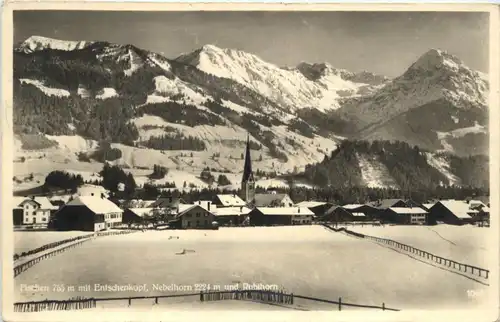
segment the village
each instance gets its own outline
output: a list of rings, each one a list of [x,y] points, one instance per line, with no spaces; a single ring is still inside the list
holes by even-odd
[[[162,197],[152,200],[122,199],[117,201],[110,200],[109,191],[99,186],[86,184],[79,188],[75,195],[62,197],[34,196],[14,197],[13,220],[15,230],[86,231],[100,231],[114,229],[215,229],[221,227],[248,226],[275,226],[323,224],[346,225],[436,225],[440,224],[457,225],[474,225],[480,227],[489,227],[489,198],[470,198],[463,200],[431,200],[423,204],[410,199],[390,199],[376,200],[361,204],[350,204],[338,205],[331,202],[311,200],[296,202],[287,194],[270,190],[265,193],[256,193],[249,146],[247,141],[245,161],[240,194],[217,194],[212,200],[199,200],[189,203],[177,197]]]

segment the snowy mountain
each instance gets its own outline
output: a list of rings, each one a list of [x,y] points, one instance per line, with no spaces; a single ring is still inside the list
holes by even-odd
[[[379,140],[391,140],[396,138],[432,150],[444,150],[461,154],[470,154],[487,153],[487,132],[462,131],[463,140],[456,140],[448,142],[443,139],[443,133],[451,132],[476,126],[486,128],[488,123],[488,110],[487,106],[488,92],[488,83],[483,74],[469,68],[456,57],[440,50],[432,49],[420,57],[404,74],[388,83],[375,93],[347,102],[338,113],[350,120],[360,130],[355,137],[362,139]],[[471,141],[476,142],[471,145]]]
[[[135,171],[149,171],[155,163],[175,170],[170,179],[182,186],[183,179],[196,186],[204,186],[198,175],[206,166],[216,173],[225,173],[237,188],[243,163],[241,156],[248,132],[251,140],[255,168],[265,172],[279,174],[303,171],[307,165],[320,162],[334,151],[339,143],[346,138],[401,140],[435,151],[445,150],[460,154],[476,154],[483,151],[469,151],[468,146],[481,147],[487,134],[487,82],[482,75],[468,68],[455,57],[437,50],[426,53],[401,76],[393,80],[366,71],[357,73],[335,68],[327,63],[302,63],[292,68],[281,68],[249,53],[207,45],[195,51],[173,59],[130,45],[114,44],[102,41],[65,41],[33,36],[14,49],[14,129],[17,140],[16,160],[18,175],[61,169],[95,172],[102,164],[102,158]],[[394,181],[376,157],[360,154],[358,158],[364,185],[394,187]],[[285,184],[267,176],[261,175],[262,185]],[[103,146],[108,146],[109,151],[101,151]]]
[[[312,107],[324,111],[340,108],[338,101],[341,97],[355,96],[360,91],[366,91],[365,87],[370,87],[370,83],[365,83],[363,77],[353,77],[354,74],[333,69],[330,65],[324,64],[325,68],[317,70],[318,77],[308,77],[306,69],[316,69],[316,65],[307,66],[303,63],[296,68],[282,68],[267,62],[256,56],[239,50],[218,48],[212,45],[206,45],[191,53],[179,56],[176,60],[193,66],[209,74],[233,80],[255,91],[261,95],[281,105],[286,105],[293,110]]]

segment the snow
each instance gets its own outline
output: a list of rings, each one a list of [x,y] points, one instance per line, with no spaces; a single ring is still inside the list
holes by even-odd
[[[148,57],[150,60],[161,68],[166,71],[170,71],[171,69],[170,64],[166,61],[161,61],[161,58],[157,57],[154,57],[157,55],[151,54]]]
[[[103,88],[96,97],[98,99],[105,99],[118,96],[118,94],[114,88]]]
[[[31,36],[22,43],[18,48],[26,53],[29,53],[42,50],[48,49],[69,51],[82,49],[92,44],[94,42],[82,41],[70,41],[54,39],[46,37],[38,36]]]
[[[133,51],[129,49],[128,52],[128,58],[130,65],[129,69],[123,71],[126,76],[130,76],[137,70],[141,67],[142,67],[142,60],[140,56],[139,56]]]
[[[63,89],[53,88],[45,86],[43,81],[28,79],[21,79],[19,80],[21,84],[28,84],[33,85],[47,95],[50,96],[66,97],[70,96],[70,92],[67,90]]]
[[[474,134],[487,133],[485,126],[483,126],[475,122],[475,125],[473,126],[456,129],[452,131],[446,132],[437,132],[438,138],[439,139],[441,140],[451,136],[452,137],[457,138],[462,137],[466,135],[471,133]]]
[[[393,179],[388,170],[381,162],[377,160],[373,157],[368,158],[368,157],[357,153],[357,158],[358,160],[363,182],[365,183],[367,187],[374,188],[392,188],[397,187],[397,183]]]
[[[384,227],[360,226],[349,226],[348,229],[357,232],[372,236],[391,239],[429,252],[435,255],[454,260],[463,263],[487,269],[491,269],[488,265],[489,251],[494,250],[489,248],[488,243],[489,239],[494,232],[490,229],[486,228],[480,228],[473,226],[455,226],[449,225],[427,226],[387,226]]]
[[[233,110],[239,113],[243,113],[258,114],[254,112],[245,107],[229,101],[222,99],[223,104],[224,106]]]
[[[86,88],[81,85],[79,85],[77,92],[78,95],[83,98],[89,98],[90,96],[90,92]]]
[[[17,254],[38,248],[38,247],[58,241],[60,241],[71,238],[90,234],[89,232],[75,231],[58,232],[52,231],[40,231],[36,232],[28,231],[14,231],[14,253]]]
[[[451,185],[458,185],[460,182],[460,178],[459,178],[450,171],[450,166],[448,162],[443,156],[435,155],[431,153],[426,153],[427,163],[442,173],[448,180],[448,184]]]
[[[77,135],[69,136],[58,136],[44,135],[49,139],[57,142],[60,148],[72,152],[77,152],[94,149],[98,147],[98,142],[93,140],[89,140]]]
[[[413,259],[368,241],[353,238],[340,233],[333,233],[319,226],[221,228],[217,231],[205,230],[156,231],[98,238],[39,263],[16,278],[14,289],[19,290],[20,284],[38,284],[92,285],[96,283],[114,285],[147,285],[143,292],[121,291],[94,291],[82,293],[76,291],[56,292],[15,292],[14,301],[53,299],[67,299],[74,296],[114,297],[169,294],[178,294],[183,291],[153,291],[153,283],[193,287],[198,283],[224,286],[245,283],[258,283],[277,286],[295,294],[333,300],[341,296],[343,302],[371,305],[381,305],[383,301],[386,306],[405,310],[412,309],[453,309],[457,307],[476,308],[481,305],[479,299],[467,297],[467,290],[488,291],[487,287],[460,276]],[[182,256],[176,254],[184,249],[195,251]],[[81,258],[86,258],[85,265],[81,266]],[[170,239],[172,235],[180,238]]]
[[[155,91],[154,96],[158,96],[167,95],[167,96],[182,95],[186,101],[186,103],[196,105],[199,109],[207,109],[201,105],[207,102],[206,101],[210,97],[193,90],[189,84],[177,78],[172,80],[164,76],[157,76],[153,79],[155,84]],[[149,102],[149,96],[148,99]]]
[[[310,81],[298,69],[284,69],[265,61],[254,55],[238,50],[222,49],[212,45],[205,45],[193,59],[193,53],[176,58],[181,62],[188,63],[209,74],[224,78],[231,79],[256,91],[262,95],[278,103],[284,104],[296,109],[313,106],[321,110],[335,109],[339,107],[337,100],[340,96],[336,91],[355,91],[358,85],[344,80],[333,72],[319,82]]]

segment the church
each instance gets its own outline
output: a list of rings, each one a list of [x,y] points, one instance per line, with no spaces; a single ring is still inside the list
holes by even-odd
[[[246,203],[251,209],[255,202],[255,181],[252,169],[251,159],[250,146],[249,136],[247,134],[247,139],[246,150],[245,155],[244,168],[241,185],[241,197]]]

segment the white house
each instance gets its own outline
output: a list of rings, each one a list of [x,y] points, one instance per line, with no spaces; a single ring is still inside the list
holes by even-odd
[[[59,208],[53,205],[52,204],[47,197],[32,197],[30,198],[26,198],[17,205],[17,209],[22,209],[22,225],[29,225],[44,226],[46,227],[49,221],[51,213],[55,211]],[[18,201],[21,199],[16,199],[14,200]],[[16,224],[16,219],[13,223]]]

